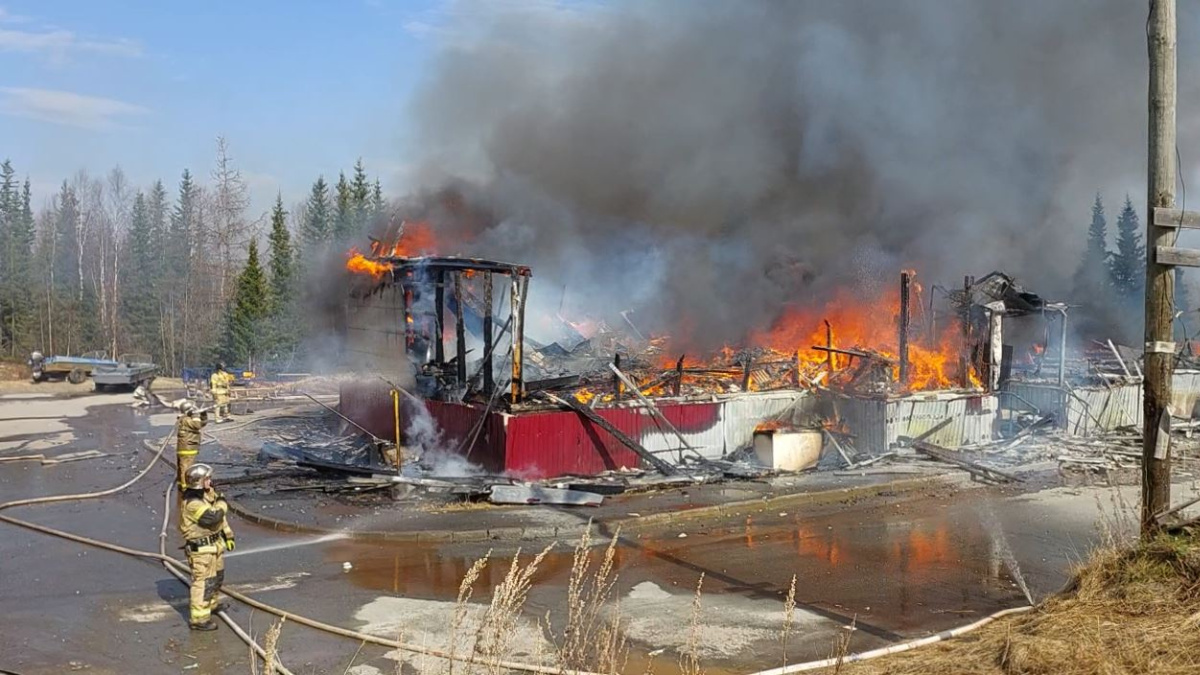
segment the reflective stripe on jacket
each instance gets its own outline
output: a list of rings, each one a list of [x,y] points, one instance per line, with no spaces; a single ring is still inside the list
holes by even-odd
[[[227,504],[217,496],[214,490],[205,490],[189,489],[184,491],[184,500],[180,518],[180,530],[185,541],[189,542],[206,539],[214,535],[221,534],[231,537],[233,533],[226,520]],[[198,552],[209,552],[202,549]]]
[[[180,415],[177,436],[177,454],[194,454],[198,452],[201,444],[201,431],[206,421],[198,415]]]

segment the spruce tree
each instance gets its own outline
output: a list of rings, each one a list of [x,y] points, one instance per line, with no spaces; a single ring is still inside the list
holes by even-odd
[[[155,276],[161,264],[156,251],[158,243],[155,239],[150,211],[144,194],[139,191],[135,197],[131,215],[130,227],[126,234],[121,271],[121,311],[129,331],[130,341],[134,350],[150,352],[157,360],[161,355],[161,344],[158,338],[159,318],[157,289]]]
[[[170,215],[169,226],[164,214],[166,196],[161,181],[156,183],[151,197],[152,211],[151,225],[156,238],[166,237],[165,257],[171,273],[177,281],[172,285],[179,288],[190,275],[192,260],[192,252],[195,246],[198,189],[192,178],[189,170],[185,169],[181,176],[175,204]]]
[[[1081,296],[1085,294],[1099,292],[1108,286],[1109,280],[1108,275],[1107,224],[1101,196],[1097,193],[1092,209],[1092,219],[1088,231],[1087,242],[1083,257],[1074,277],[1076,294]]]
[[[19,194],[15,190],[8,207],[6,240],[3,259],[8,286],[4,291],[8,313],[4,318],[4,325],[0,332],[6,334],[9,340],[8,348],[10,356],[33,348],[35,320],[34,287],[36,282],[34,259],[35,226],[31,203],[31,183],[27,178]]]
[[[78,226],[80,214],[78,201],[74,191],[67,182],[63,180],[55,206],[53,221],[52,261],[55,289],[66,298],[78,298],[80,285]]]
[[[1140,299],[1143,294],[1145,274],[1145,248],[1143,244],[1138,216],[1128,195],[1117,222],[1117,248],[1110,261],[1110,277],[1113,288],[1121,298],[1128,300]]]
[[[340,245],[349,242],[354,234],[354,223],[355,211],[353,191],[350,184],[346,179],[344,173],[340,173],[335,192],[335,198],[334,241]]]
[[[351,191],[354,216],[352,236],[358,236],[367,230],[371,213],[371,184],[368,179],[361,157],[355,163]]]
[[[386,209],[386,204],[383,195],[380,181],[377,178],[373,186],[372,195],[371,216],[372,220],[382,218]]]
[[[286,223],[287,212],[283,208],[281,196],[277,195],[277,200],[271,215],[271,230],[269,242],[270,295],[271,303],[270,312],[272,341],[271,350],[276,359],[289,357],[298,343],[298,324],[296,320],[295,257]]]
[[[312,261],[318,257],[331,236],[331,212],[328,185],[321,175],[313,185],[307,203],[300,235],[301,244],[308,260]]]
[[[19,198],[14,170],[10,160],[5,159],[0,165],[0,349],[13,355],[16,342],[16,296],[18,288],[18,282],[14,275],[15,253],[12,245],[15,222],[19,214]]]
[[[222,349],[226,359],[253,369],[269,341],[265,329],[271,305],[269,284],[260,263],[256,238],[252,238],[249,245],[247,262],[237,279],[234,296],[229,306]]]

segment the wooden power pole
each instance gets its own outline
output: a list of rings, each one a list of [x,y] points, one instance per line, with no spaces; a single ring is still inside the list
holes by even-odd
[[[1148,106],[1149,117],[1148,156],[1147,258],[1145,291],[1144,422],[1141,524],[1143,537],[1153,533],[1157,526],[1156,515],[1168,509],[1170,500],[1170,409],[1175,349],[1172,327],[1173,323],[1174,278],[1169,255],[1163,255],[1161,249],[1172,247],[1179,230],[1161,224],[1158,209],[1173,209],[1176,178],[1176,0],[1151,0],[1148,30],[1149,69]]]

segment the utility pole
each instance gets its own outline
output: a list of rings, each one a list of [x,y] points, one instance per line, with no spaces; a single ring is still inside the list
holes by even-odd
[[[1141,529],[1144,538],[1157,530],[1156,516],[1170,507],[1170,409],[1175,346],[1172,340],[1174,281],[1172,267],[1159,262],[1159,247],[1172,247],[1178,230],[1158,225],[1155,208],[1173,209],[1176,178],[1176,0],[1151,0],[1148,33],[1149,68],[1148,109],[1149,114],[1148,159],[1147,258],[1145,291],[1144,418]]]

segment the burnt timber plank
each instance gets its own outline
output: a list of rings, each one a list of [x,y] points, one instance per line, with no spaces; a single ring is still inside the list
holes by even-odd
[[[1162,265],[1166,265],[1192,267],[1200,267],[1200,250],[1165,246],[1156,246],[1156,262]]]
[[[1200,229],[1200,212],[1190,211],[1183,211],[1176,209],[1157,207],[1154,210],[1154,225],[1162,227],[1192,229]]]

